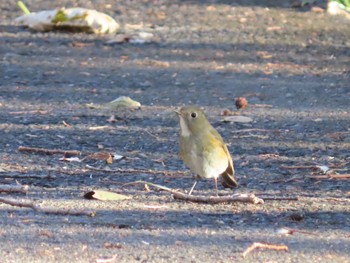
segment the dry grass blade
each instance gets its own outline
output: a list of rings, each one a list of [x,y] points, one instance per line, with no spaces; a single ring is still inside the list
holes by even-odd
[[[288,251],[288,247],[285,245],[268,244],[264,243],[255,242],[245,250],[242,255],[244,257],[246,257],[249,253],[258,248],[268,249],[282,251]]]

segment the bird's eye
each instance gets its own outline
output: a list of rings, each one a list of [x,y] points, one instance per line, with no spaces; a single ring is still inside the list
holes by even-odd
[[[196,118],[198,116],[196,112],[192,112],[191,115],[192,118]]]

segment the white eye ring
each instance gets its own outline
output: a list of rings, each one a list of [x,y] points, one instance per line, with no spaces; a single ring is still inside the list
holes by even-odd
[[[195,118],[199,115],[195,112],[192,112],[191,115],[192,118]]]

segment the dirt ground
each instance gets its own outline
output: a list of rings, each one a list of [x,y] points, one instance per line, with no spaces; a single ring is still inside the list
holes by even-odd
[[[349,20],[324,13],[292,8],[289,1],[116,1],[51,1],[33,0],[25,2],[32,11],[50,9],[60,6],[82,6],[108,13],[120,23],[123,31],[133,30],[154,33],[154,41],[144,44],[105,44],[110,37],[62,32],[35,33],[14,24],[13,19],[22,13],[13,2],[1,1],[0,48],[1,52],[0,109],[0,185],[14,185],[18,183],[30,186],[27,193],[1,193],[0,198],[12,198],[16,200],[31,200],[42,207],[96,211],[95,217],[45,214],[31,209],[0,204],[0,262],[103,262],[177,262],[350,262],[350,178],[311,178],[323,174],[314,167],[325,165],[332,169],[331,174],[350,174],[350,39]],[[121,187],[126,183],[142,180],[187,191],[195,181],[178,156],[178,120],[172,110],[189,103],[204,107],[209,118],[228,144],[234,160],[239,187],[235,193],[252,193],[262,197],[298,197],[298,200],[266,200],[263,205],[240,203],[212,205],[175,201],[170,193],[134,184]],[[120,154],[128,158],[107,164],[103,161],[64,162],[61,155],[46,155],[17,151],[20,146],[82,151],[82,157],[101,151]],[[87,108],[86,103],[103,104],[120,96],[129,96],[143,105],[139,110],[112,110]],[[130,200],[109,202],[83,199],[84,192],[97,189],[108,190],[132,196]],[[224,123],[220,114],[225,108],[254,120],[249,123]],[[242,253],[255,242],[288,246],[288,251],[256,249],[243,258]],[[213,181],[200,181],[193,195],[211,195],[215,194]],[[246,97],[251,105],[237,112],[233,100],[240,96]],[[125,172],[92,171],[87,165],[103,169],[120,169]],[[141,170],[164,171],[168,173],[152,174]],[[220,188],[220,194],[229,195],[231,191]],[[287,236],[280,229],[292,229]],[[129,168],[142,171],[128,173]],[[114,115],[115,122],[107,121]]]

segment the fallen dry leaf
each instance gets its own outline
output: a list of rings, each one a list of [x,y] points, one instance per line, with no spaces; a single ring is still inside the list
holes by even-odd
[[[245,123],[249,123],[253,121],[253,119],[249,117],[243,116],[225,116],[222,121],[224,122],[228,122]]]
[[[111,164],[113,163],[113,159],[118,160],[123,158],[123,156],[119,155],[116,156],[116,158],[114,158],[114,155],[108,152],[101,151],[103,152],[99,152],[93,153],[85,157],[84,159],[91,159],[100,160],[104,160],[108,163],[106,164]]]
[[[106,14],[91,9],[81,8],[61,8],[59,9],[47,10],[26,14],[15,19],[15,22],[37,31],[49,31],[54,29],[58,29],[75,31],[92,32],[96,34],[106,34],[115,33],[120,27],[118,23],[111,17]]]
[[[133,100],[129,97],[125,96],[122,96],[110,102],[105,104],[104,107],[110,109],[114,110],[112,109],[127,108],[139,108],[141,107],[141,103],[137,101]]]
[[[73,162],[81,162],[82,160],[77,157],[73,156],[74,157],[64,157],[66,156],[63,157],[59,159],[60,161]]]
[[[117,255],[113,255],[112,257],[108,258],[102,258],[96,259],[96,263],[108,263],[115,262]]]
[[[130,199],[132,197],[124,195],[115,193],[113,192],[101,190],[93,190],[95,191],[91,191],[84,194],[84,198],[89,199],[93,199],[103,201],[118,201]]]

